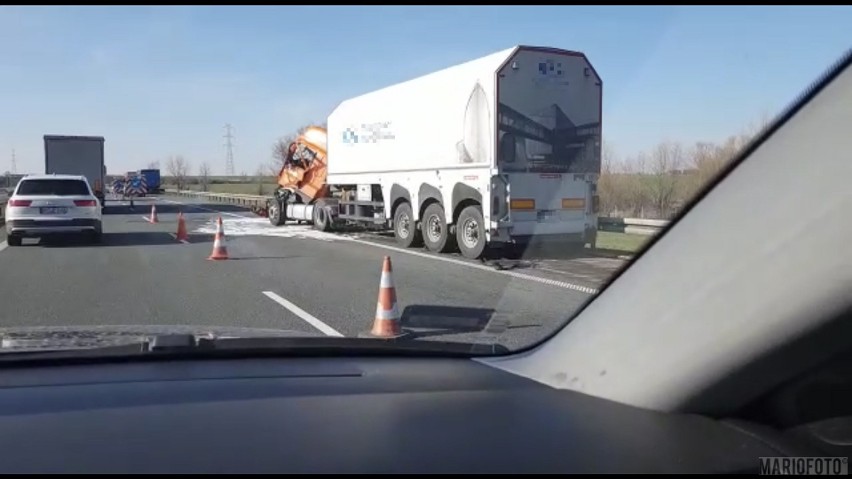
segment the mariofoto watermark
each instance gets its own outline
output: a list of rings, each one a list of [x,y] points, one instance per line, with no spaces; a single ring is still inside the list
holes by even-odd
[[[848,475],[848,457],[760,457],[760,475]]]

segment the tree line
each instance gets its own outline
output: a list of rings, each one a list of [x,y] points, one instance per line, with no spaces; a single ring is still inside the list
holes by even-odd
[[[601,216],[658,219],[670,219],[692,198],[700,192],[769,122],[764,118],[738,134],[732,135],[720,143],[699,142],[690,146],[677,142],[666,141],[658,144],[650,150],[622,159],[617,157],[610,146],[605,143],[603,147],[601,174],[598,185]]]
[[[674,141],[662,141],[650,150],[623,158],[618,157],[611,146],[603,142],[601,174],[598,184],[601,216],[667,219],[672,217],[710,182],[741,149],[745,146],[769,123],[768,116],[719,143],[699,142],[689,145]],[[270,184],[274,183],[286,157],[289,145],[310,126],[316,125],[326,127],[326,122],[306,123],[295,131],[276,140],[271,147],[270,160],[259,164],[251,180],[244,170],[240,175],[244,182],[254,181],[257,185],[257,194],[265,194]],[[190,184],[200,184],[202,191],[207,191],[212,170],[208,161],[198,165],[197,177],[191,176],[192,166],[183,155],[170,156],[166,163],[168,182],[183,190]],[[147,168],[159,168],[159,162],[151,162]]]

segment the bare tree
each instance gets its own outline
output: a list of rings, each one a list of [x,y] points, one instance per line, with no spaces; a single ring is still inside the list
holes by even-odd
[[[601,201],[600,207],[600,211],[609,216],[616,214],[624,207],[622,195],[623,190],[620,185],[623,175],[619,174],[616,155],[610,144],[604,142],[602,148],[602,161],[601,174],[598,184],[598,189]]]
[[[211,169],[209,163],[205,161],[199,165],[199,178],[202,190],[204,192],[208,191],[209,180]]]
[[[647,180],[649,198],[651,205],[662,219],[669,217],[674,205],[677,185],[675,173],[683,163],[683,149],[679,143],[664,142],[657,145],[651,154],[649,174]]]
[[[598,185],[602,215],[614,216],[618,215],[655,218],[669,218],[681,207],[690,201],[712,182],[718,175],[743,148],[768,125],[771,118],[765,115],[757,121],[747,126],[741,133],[730,136],[720,143],[699,142],[687,149],[676,143],[665,142],[658,145],[648,154],[642,153],[622,161],[618,160],[609,146],[605,144],[602,153],[601,177]]]
[[[181,155],[180,155],[170,157],[167,163],[167,170],[169,174],[173,179],[178,189],[179,190],[183,190],[187,184],[187,177],[190,170],[190,163]]]
[[[272,157],[273,161],[266,169],[273,175],[277,176],[284,163],[288,153],[289,146],[298,136],[302,134],[311,126],[317,125],[315,123],[310,123],[302,126],[294,133],[286,135],[276,140],[272,147]],[[322,123],[321,127],[326,128],[326,123]]]
[[[157,161],[152,161],[148,163],[147,168],[150,169],[160,169],[160,164],[159,160],[155,160]]]
[[[620,170],[623,175],[623,179],[619,187],[622,191],[621,194],[624,199],[624,211],[630,216],[635,216],[644,217],[647,201],[648,194],[645,187],[645,175],[647,171],[647,155],[641,151],[638,155],[625,161],[621,167]]]
[[[257,184],[258,189],[257,190],[257,195],[265,195],[264,187],[264,183],[267,177],[268,179],[267,173],[268,165],[259,164],[257,168],[255,173]]]

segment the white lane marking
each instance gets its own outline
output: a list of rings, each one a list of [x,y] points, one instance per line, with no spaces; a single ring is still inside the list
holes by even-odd
[[[318,319],[303,310],[294,304],[271,291],[263,291],[262,293],[268,297],[304,320],[308,323],[328,336],[343,337],[342,334]]]
[[[142,218],[148,222],[151,223],[150,218],[151,217],[145,216],[143,214]]]
[[[234,213],[220,211],[206,208],[194,205],[188,205],[182,202],[164,199],[160,198],[159,201],[175,204],[183,205],[193,209],[197,209],[201,210],[220,214],[234,217],[243,218],[247,218],[247,216],[241,215]]]
[[[320,232],[309,226],[292,226],[272,227],[266,219],[239,215],[193,206],[191,207],[241,218],[244,222],[237,224],[226,224],[226,238],[229,232],[233,236],[255,235],[262,236],[295,237],[303,239],[318,239],[326,241],[350,241],[366,245],[430,259],[442,261],[458,265],[507,276],[571,290],[591,295],[597,294],[597,289],[563,281],[554,280],[511,271],[497,270],[480,264],[464,261],[450,257],[430,254],[414,250],[400,248],[380,243],[365,240],[343,234],[336,234]],[[215,233],[215,229],[208,232],[206,227],[202,227],[195,232],[202,233]],[[167,200],[162,200],[179,204],[183,203]],[[211,228],[215,226],[206,225]],[[258,227],[262,224],[263,228]]]
[[[516,278],[540,283],[572,290],[592,295],[598,293],[597,289],[566,282],[548,279],[511,271],[496,270],[486,266],[472,263],[449,257],[433,255],[422,252],[400,248],[392,246],[354,238],[347,238],[347,240],[366,245],[381,248],[430,259],[442,261],[494,273],[501,274]]]
[[[5,240],[1,242],[0,243],[0,252],[1,252],[6,249],[8,245],[6,241]]]
[[[177,237],[177,234],[175,233],[169,233],[170,236],[174,239],[178,238]],[[183,239],[179,241],[184,244],[190,244],[187,240]]]

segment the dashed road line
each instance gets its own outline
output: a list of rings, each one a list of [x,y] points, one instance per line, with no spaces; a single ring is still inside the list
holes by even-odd
[[[534,276],[516,272],[496,270],[489,267],[464,261],[449,257],[443,257],[417,251],[405,249],[354,238],[346,238],[350,241],[370,246],[377,247],[412,255],[446,262],[494,273],[501,274],[520,279],[527,280],[593,295],[597,293],[597,289],[571,283]]]
[[[306,312],[291,302],[271,291],[263,291],[262,293],[274,301],[302,319],[320,331],[328,336],[342,337],[344,335],[315,317]]]

